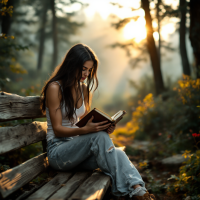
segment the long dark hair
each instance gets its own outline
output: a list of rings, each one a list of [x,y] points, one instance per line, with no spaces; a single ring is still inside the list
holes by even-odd
[[[91,48],[84,44],[76,44],[68,51],[62,63],[58,66],[57,66],[49,79],[45,84],[45,85],[42,90],[41,97],[41,109],[44,114],[46,110],[46,92],[49,85],[51,83],[55,81],[61,80],[63,91],[59,109],[65,104],[66,116],[70,121],[73,125],[75,119],[73,117],[74,113],[77,118],[76,113],[74,107],[74,100],[72,94],[72,88],[74,87],[75,89],[77,100],[75,104],[75,108],[77,108],[77,106],[78,102],[81,97],[81,92],[79,92],[80,95],[78,96],[78,91],[81,91],[80,82],[80,81],[82,77],[82,72],[83,64],[87,61],[93,61],[94,63],[93,67],[91,72],[87,78],[87,86],[88,104],[86,104],[86,109],[90,111],[90,92],[92,91],[94,84],[95,86],[94,92],[96,90],[98,86],[97,71],[98,65],[98,61],[97,57]]]

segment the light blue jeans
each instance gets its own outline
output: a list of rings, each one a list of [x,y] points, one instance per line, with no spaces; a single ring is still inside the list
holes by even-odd
[[[107,133],[101,130],[100,132],[83,135],[75,137],[71,140],[67,140],[67,138],[55,138],[47,142],[47,153],[49,161],[50,166],[56,170],[61,171],[66,171],[74,169],[83,169],[92,170],[100,168],[102,172],[111,177],[112,182],[112,186],[111,190],[114,196],[124,196],[128,194],[131,198],[137,191],[132,187],[135,185],[140,184],[145,191],[145,184],[142,179],[138,171],[130,161],[125,152],[115,147],[112,141]]]

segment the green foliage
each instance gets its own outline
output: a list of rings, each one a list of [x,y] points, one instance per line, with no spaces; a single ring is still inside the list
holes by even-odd
[[[49,173],[43,173],[41,174],[37,177],[31,181],[32,183],[39,184],[44,181],[49,177],[48,174]]]
[[[163,181],[161,180],[156,180],[151,174],[151,170],[145,170],[145,173],[147,177],[148,181],[149,182],[147,186],[148,190],[151,190],[152,193],[157,194],[163,194],[165,192],[169,185],[161,182]]]
[[[13,6],[6,7],[8,0],[1,0],[0,3],[0,15],[2,16],[6,16],[4,15],[9,14],[11,16],[12,16],[13,10]],[[1,35],[0,38],[3,37],[3,38],[7,36],[3,35]]]
[[[43,142],[37,142],[39,143],[32,144],[23,148],[21,148],[21,157],[23,163],[25,159],[26,160],[27,160],[34,157],[39,155],[43,152],[42,143]]]
[[[7,165],[2,165],[0,162],[0,173],[7,170],[8,169],[9,169],[11,168]]]
[[[127,155],[137,156],[141,154],[141,151],[137,149],[135,149],[132,147],[128,145],[127,144],[125,151]]]
[[[197,107],[200,102],[200,80],[193,80],[185,75],[183,80],[178,81],[177,85],[172,91],[165,94],[164,95],[168,97],[166,100],[163,100],[163,95],[156,98],[151,93],[146,96],[143,101],[139,101],[138,105],[135,109],[132,114],[132,120],[127,123],[125,127],[117,129],[114,134],[117,138],[121,135],[132,136],[136,139],[144,140],[145,139],[150,139],[157,143],[156,149],[160,146],[165,151],[165,155],[172,155],[176,153],[180,153],[186,149],[194,151],[195,150],[193,136],[192,138],[192,133],[198,133],[199,131],[200,118],[199,117],[199,110]],[[155,150],[155,154],[159,156],[159,151]],[[164,156],[161,152],[160,156]]]
[[[151,193],[157,194],[161,194],[166,191],[166,190],[169,186],[169,184],[161,183],[162,180],[156,180],[151,174],[151,170],[147,169],[148,167],[148,161],[146,160],[144,161],[139,163],[139,166],[140,168],[145,170],[144,173],[147,177],[148,182],[147,187],[147,188],[150,192],[151,189]]]
[[[21,93],[22,93],[26,96],[30,96],[39,95],[40,93],[40,87],[39,89],[40,85],[38,84],[35,86],[30,86],[27,88],[26,89],[24,88],[21,89]]]
[[[17,62],[16,63],[17,56],[16,51],[29,49],[27,48],[29,47],[25,46],[17,45],[15,41],[14,40],[14,36],[8,36],[5,34],[1,33],[0,36],[0,91],[6,84],[6,83],[10,81],[9,74],[12,73],[19,73],[23,74],[28,72]],[[0,15],[6,15],[7,12],[10,16],[12,16],[13,10],[12,12],[13,6],[6,7],[8,0],[3,0],[1,1],[0,2]]]
[[[185,156],[189,158],[180,169],[179,174],[178,176],[172,175],[169,179],[175,180],[175,181],[167,190],[173,193],[184,193],[185,196],[189,196],[194,200],[200,199],[200,192],[199,188],[200,182],[200,150],[197,150],[196,153],[192,154],[190,154],[190,151],[186,151],[184,155]]]
[[[27,71],[15,60],[17,60],[16,56],[17,57],[16,51],[29,49],[27,48],[29,47],[24,47],[20,45],[17,45],[12,39],[6,38],[8,39],[0,39],[0,87],[3,87],[6,83],[10,81],[9,77],[11,73],[22,74],[27,73]]]
[[[39,143],[32,144],[17,150],[4,154],[0,156],[0,172],[5,171],[10,168],[12,168],[34,157],[39,155],[43,152],[42,143],[43,142],[37,142]]]

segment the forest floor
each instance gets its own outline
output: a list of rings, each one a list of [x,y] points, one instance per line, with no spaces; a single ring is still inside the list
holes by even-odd
[[[160,163],[155,163],[151,162],[150,173],[144,172],[147,170],[142,170],[139,166],[137,160],[139,160],[139,158],[134,156],[130,156],[129,154],[129,158],[136,168],[137,168],[141,175],[146,185],[146,187],[148,191],[150,194],[154,194],[156,198],[156,200],[183,200],[183,199],[182,195],[172,195],[166,192],[164,188],[169,182],[167,179],[172,175],[178,175],[178,173],[177,169],[174,169],[166,168],[160,165]],[[110,190],[103,200],[117,200],[117,198],[112,195]],[[149,181],[148,175],[149,176],[150,174],[151,178],[152,180],[153,178],[153,182],[151,184]],[[158,192],[153,192],[153,191],[157,191]]]
[[[145,185],[147,189],[150,194],[154,194],[156,198],[156,200],[182,200],[186,198],[181,194],[173,195],[166,191],[169,184],[173,182],[172,180],[167,180],[172,176],[170,175],[174,175],[178,176],[181,164],[166,165],[161,162],[162,159],[148,159],[148,164],[146,168],[141,168],[140,163],[141,163],[146,160],[145,156],[145,152],[149,151],[148,146],[149,142],[147,141],[131,141],[127,138],[122,136],[117,139],[113,137],[113,142],[118,145],[123,146],[121,145],[126,146],[126,153],[130,160],[137,169],[141,175],[145,183]],[[110,200],[115,200],[115,198],[111,195],[109,199]],[[137,155],[134,154],[136,153]]]

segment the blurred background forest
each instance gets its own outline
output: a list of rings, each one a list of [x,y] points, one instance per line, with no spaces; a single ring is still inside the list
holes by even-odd
[[[171,172],[164,173],[166,182],[162,183],[158,180],[149,178],[152,192],[161,193],[180,194],[181,198],[189,196],[193,199],[200,199],[200,153],[199,149],[200,137],[199,127],[200,121],[200,15],[200,0],[58,0],[0,0],[0,91],[17,94],[23,96],[32,96],[39,95],[44,84],[54,69],[62,60],[69,48],[76,43],[85,43],[95,51],[100,61],[98,72],[99,86],[93,97],[92,108],[97,107],[112,116],[119,110],[126,110],[127,114],[117,127],[115,131],[111,136],[117,146],[127,145],[127,154],[137,161],[148,176],[153,167],[163,159],[171,156],[184,154],[187,159],[178,172],[170,178]],[[34,155],[41,151],[41,145],[36,144],[23,151],[19,150],[15,155],[16,159],[11,154],[7,157],[1,156],[0,165],[2,171],[27,159],[26,151],[32,151]],[[16,120],[8,123],[1,123],[0,126],[10,126],[20,122]],[[21,124],[30,120],[21,120]],[[37,119],[43,121],[47,119]]]

